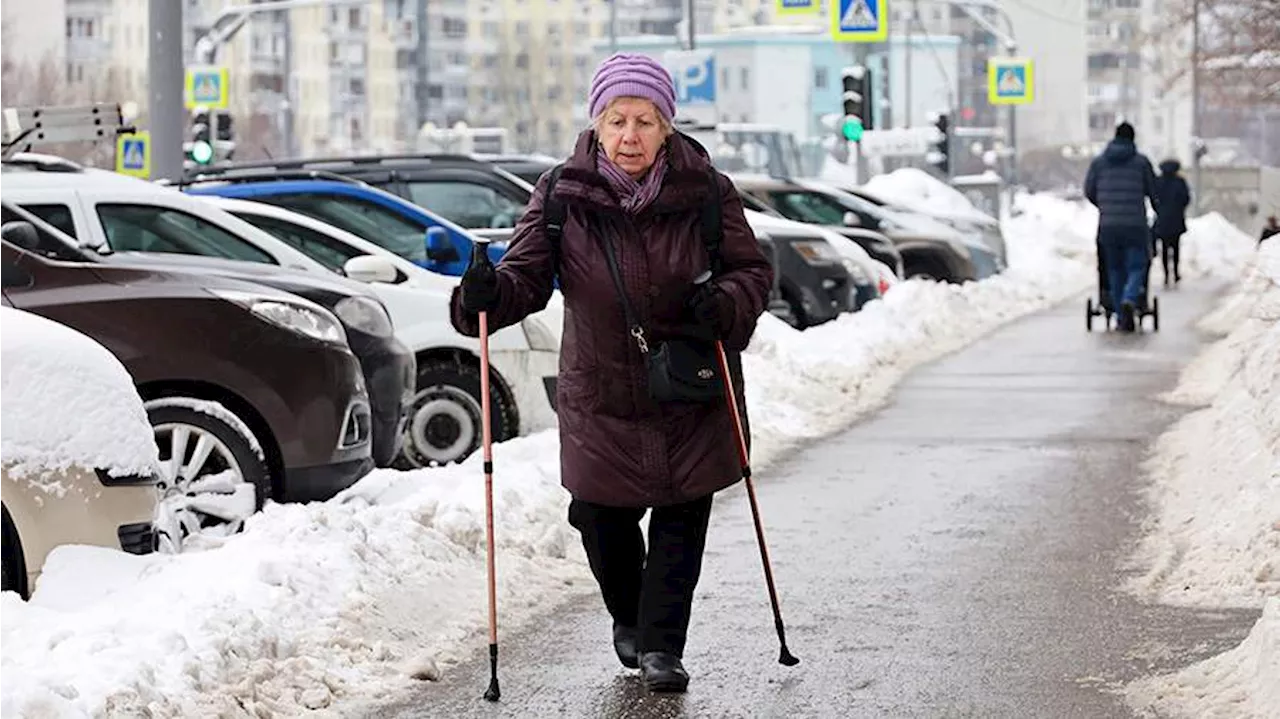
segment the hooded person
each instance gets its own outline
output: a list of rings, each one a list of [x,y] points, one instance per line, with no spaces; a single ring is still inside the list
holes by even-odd
[[[1122,122],[1103,152],[1091,162],[1084,183],[1084,193],[1088,200],[1098,208],[1098,248],[1106,271],[1111,305],[1108,309],[1118,313],[1117,327],[1122,331],[1129,332],[1135,330],[1135,315],[1145,294],[1147,273],[1149,269],[1151,232],[1147,223],[1146,199],[1150,198],[1158,213],[1159,207],[1154,170],[1148,158],[1137,151],[1134,127],[1127,122]]]
[[[1179,263],[1180,259],[1180,238],[1187,230],[1185,213],[1191,201],[1189,185],[1180,174],[1181,164],[1175,159],[1165,159],[1159,166],[1161,173],[1156,179],[1155,188],[1157,215],[1152,229],[1155,240],[1160,244],[1165,286],[1180,281]]]
[[[587,100],[592,126],[580,133],[571,157],[561,167],[551,191],[552,169],[542,176],[499,264],[468,269],[451,299],[451,322],[463,334],[478,334],[477,312],[486,311],[491,332],[513,324],[545,307],[559,280],[566,311],[556,392],[562,483],[569,493],[568,523],[577,529],[613,625],[613,648],[624,667],[637,668],[651,691],[685,692],[690,677],[682,664],[695,588],[699,579],[714,494],[738,482],[742,475],[731,415],[721,393],[715,401],[671,400],[653,392],[646,364],[647,347],[694,337],[722,342],[735,367],[765,309],[774,274],[747,221],[738,193],[729,179],[713,169],[704,148],[672,127],[676,101],[672,77],[660,63],[644,55],[614,54],[597,66]],[[714,259],[705,242],[701,223],[707,203],[719,203],[720,243]],[[731,379],[740,398],[745,394],[740,370]],[[647,549],[639,524],[650,513]],[[554,215],[558,244],[548,230]]]

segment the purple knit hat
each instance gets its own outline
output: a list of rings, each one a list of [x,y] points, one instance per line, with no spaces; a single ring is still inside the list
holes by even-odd
[[[674,116],[676,103],[674,85],[670,74],[663,65],[648,56],[638,54],[616,53],[599,64],[591,82],[588,101],[589,117],[596,118],[612,100],[618,97],[638,97],[652,101],[659,112],[670,122]]]

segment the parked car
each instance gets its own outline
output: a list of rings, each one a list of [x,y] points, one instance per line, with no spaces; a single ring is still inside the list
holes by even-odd
[[[357,258],[383,257],[386,269],[361,275],[386,303],[397,322],[397,333],[416,354],[418,371],[415,394],[411,403],[401,466],[432,466],[461,460],[479,447],[481,415],[479,341],[456,332],[449,321],[448,300],[459,279],[436,274],[397,256],[370,241],[313,218],[269,204],[206,195],[202,200],[217,206],[335,269],[345,267],[351,271]],[[494,392],[491,402],[491,420],[494,437],[500,440],[556,426],[554,403],[563,304],[557,292],[547,309],[525,318],[519,325],[501,329],[490,336],[491,369]]]
[[[783,179],[749,175],[733,177],[739,188],[769,205],[789,219],[832,228],[860,227],[882,233],[893,241],[902,255],[905,275],[958,283],[982,279],[1003,269],[994,253],[980,242],[968,240],[950,228],[923,218],[901,215],[815,181]]]
[[[98,253],[78,247],[57,229],[9,201],[7,185],[3,208],[3,279],[5,300],[14,307],[52,319],[88,335],[114,353],[133,378],[154,430],[166,481],[189,495],[207,494],[209,500],[192,508],[207,515],[210,523],[235,523],[267,501],[326,500],[372,470],[370,401],[359,361],[350,350],[342,323],[331,312],[303,298],[264,285],[205,273],[192,273],[105,261]],[[250,486],[247,507],[238,504],[245,496],[243,483]]]
[[[203,173],[181,185],[182,192],[194,195],[216,195],[273,204],[320,220],[362,237],[372,237],[380,245],[399,256],[434,272],[460,277],[466,269],[473,247],[473,235],[459,225],[423,207],[360,181],[323,172],[328,179],[291,179],[296,173],[283,173],[271,170],[238,170],[233,168],[216,174]],[[505,243],[494,241],[487,247],[492,261],[499,261],[506,248]],[[302,173],[319,176],[316,170]]]
[[[374,465],[389,467],[400,452],[403,421],[414,386],[414,357],[397,336],[387,309],[367,285],[344,279],[253,227],[202,202],[140,180],[97,170],[47,172],[45,164],[4,165],[5,197],[57,228],[75,245],[92,248],[104,263],[163,265],[179,271],[213,273],[270,286],[309,299],[333,313],[342,323],[348,344],[359,360],[369,392]]]
[[[162,547],[175,552],[181,544],[178,528],[162,514],[160,464],[140,399],[120,362],[105,347],[70,327],[11,307],[6,299],[0,313],[4,328],[3,367],[5,391],[3,418],[6,430],[1,476],[3,589],[28,599],[52,550],[63,545],[85,545],[115,549],[134,554],[148,554]],[[72,440],[51,448],[36,444],[41,438],[31,435],[55,427]],[[102,421],[115,423],[109,432],[103,432]],[[8,226],[3,231],[6,237],[16,230]],[[7,288],[10,265],[4,264]],[[98,410],[120,411],[103,416]]]
[[[867,256],[889,267],[897,278],[904,278],[904,264],[902,255],[892,240],[881,233],[861,227],[843,227],[823,227],[827,231],[844,237],[856,244]],[[745,208],[775,218],[796,222],[795,218],[789,218],[764,201],[751,194],[740,189],[739,193]]]
[[[856,196],[875,205],[903,215],[918,214],[943,224],[962,234],[977,237],[993,251],[1003,265],[1007,266],[1007,249],[1001,225],[998,219],[986,215],[978,210],[962,215],[940,211],[929,211],[926,205],[907,206],[861,187],[838,184],[832,184],[835,188]]]
[[[532,185],[492,163],[481,161],[466,155],[442,154],[416,154],[337,157],[224,164],[200,173],[200,179],[210,179],[230,173],[290,173],[316,171],[328,173],[359,181],[399,197],[446,219],[478,236],[497,242],[508,241],[533,189]]]

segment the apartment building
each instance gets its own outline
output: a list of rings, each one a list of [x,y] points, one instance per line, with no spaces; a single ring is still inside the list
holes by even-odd
[[[1105,142],[1113,136],[1116,125],[1122,121],[1128,121],[1136,126],[1147,125],[1140,109],[1145,71],[1142,60],[1142,0],[1089,0],[1087,14],[1088,53],[1087,57],[1089,124],[1091,142]]]
[[[1190,62],[1192,43],[1192,29],[1189,22],[1169,18],[1159,0],[1148,0],[1143,3],[1141,18],[1141,62],[1144,78],[1140,86],[1138,139],[1143,150],[1155,158],[1174,157],[1189,165],[1191,157],[1192,117]]]
[[[506,127],[514,150],[566,154],[579,131],[586,126],[585,99],[594,65],[593,42],[607,33],[607,6],[600,0],[473,0],[469,5],[467,48],[471,65],[468,122],[472,126]],[[619,24],[624,12],[619,6]]]
[[[1086,0],[1020,0],[1002,4],[1011,22],[1019,48],[1018,53],[1033,59],[1036,90],[1032,104],[1018,106],[1016,113],[1017,144],[1020,154],[1041,150],[1057,153],[1065,146],[1080,147],[1090,141],[1090,124],[1088,94],[1088,60],[1090,49]]]
[[[102,32],[103,26],[98,18],[70,17],[63,6],[46,7],[33,3],[8,2],[0,6],[0,25],[3,29],[2,43],[5,60],[25,67],[33,72],[43,66],[49,74],[61,77],[70,46],[74,40]]]

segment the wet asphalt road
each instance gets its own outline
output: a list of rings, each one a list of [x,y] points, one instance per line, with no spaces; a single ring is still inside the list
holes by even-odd
[[[1181,667],[1239,643],[1257,615],[1251,612],[1204,612],[1143,604],[1116,590],[1143,511],[1140,463],[1151,442],[1179,413],[1156,400],[1201,345],[1191,323],[1211,306],[1213,288],[1202,282],[1163,294],[1162,333],[1127,336],[1084,332],[1083,297],[1009,326],[956,355],[919,369],[901,384],[891,405],[844,433],[815,444],[756,480],[791,646],[801,665],[781,667],[746,496],[741,486],[718,497],[685,660],[693,681],[685,696],[648,696],[632,671],[622,669],[612,654],[609,620],[597,595],[556,608],[523,633],[501,638],[501,704],[480,700],[489,676],[486,658],[477,650],[476,660],[374,712],[382,717],[1131,717],[1113,688],[1139,675]]]

